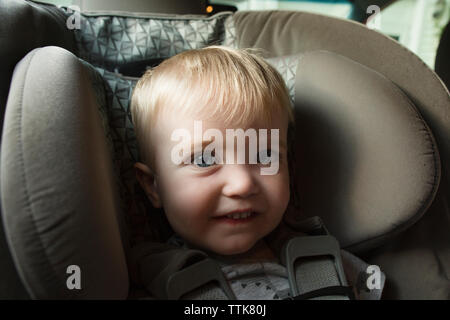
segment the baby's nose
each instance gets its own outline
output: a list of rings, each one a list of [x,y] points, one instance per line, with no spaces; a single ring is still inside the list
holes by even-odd
[[[259,188],[255,170],[252,170],[252,166],[244,164],[231,164],[224,166],[226,167],[224,171],[225,183],[222,191],[225,196],[230,197],[248,197],[259,193]]]

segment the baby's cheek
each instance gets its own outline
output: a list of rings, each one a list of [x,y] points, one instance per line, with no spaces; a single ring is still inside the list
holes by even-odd
[[[290,197],[290,193],[289,178],[283,174],[279,176],[274,176],[274,179],[270,185],[272,201],[275,207],[279,210],[284,211],[289,201]]]
[[[201,184],[194,182],[183,181],[182,183],[172,186],[168,193],[167,201],[171,203],[167,204],[174,210],[190,218],[198,218],[205,214],[204,212],[208,209],[212,201],[210,195],[210,191],[205,183]]]

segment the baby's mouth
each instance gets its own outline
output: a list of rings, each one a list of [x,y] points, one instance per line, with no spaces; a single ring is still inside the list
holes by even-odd
[[[251,211],[246,211],[248,212],[235,213],[229,214],[225,216],[226,218],[233,219],[246,219],[250,217],[255,213]]]
[[[253,219],[257,214],[255,211],[251,210],[244,210],[246,211],[242,211],[234,212],[220,216],[216,217],[215,219],[225,222],[232,223],[232,224],[239,223],[247,222]]]

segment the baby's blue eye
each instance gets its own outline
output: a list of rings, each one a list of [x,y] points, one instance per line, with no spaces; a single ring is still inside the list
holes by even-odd
[[[198,154],[200,155],[193,156],[193,164],[197,166],[198,167],[205,168],[214,165],[215,159],[215,157],[210,155]]]

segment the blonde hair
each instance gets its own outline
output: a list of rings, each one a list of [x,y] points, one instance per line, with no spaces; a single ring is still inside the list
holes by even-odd
[[[234,49],[221,46],[211,46],[205,48],[186,51],[169,58],[156,67],[146,72],[137,83],[132,96],[131,105],[132,118],[140,148],[142,160],[147,163],[150,159],[150,130],[161,111],[175,111],[182,114],[188,111],[194,114],[223,122],[225,126],[232,124],[238,126],[251,123],[256,120],[261,120],[269,122],[273,113],[286,111],[290,122],[294,122],[288,92],[285,84],[279,73],[263,59],[246,49]]]

